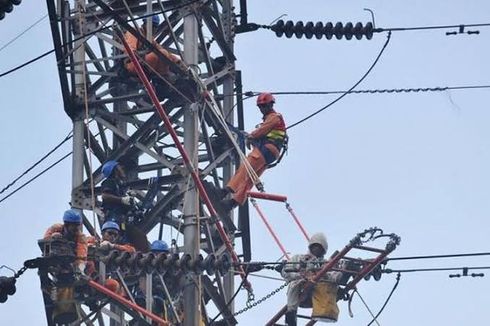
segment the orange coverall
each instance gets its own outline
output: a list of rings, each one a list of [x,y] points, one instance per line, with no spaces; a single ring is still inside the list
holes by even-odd
[[[86,237],[80,231],[77,235],[75,240],[76,246],[75,252],[76,256],[75,263],[85,262],[87,258],[87,242]],[[48,228],[44,235],[44,240],[49,239],[55,234],[59,234],[64,236],[64,224],[58,223]]]
[[[144,59],[147,64],[161,75],[168,75],[169,71],[169,66],[162,60],[158,56],[155,52],[150,52],[145,55]],[[126,32],[124,36],[129,46],[133,51],[137,51],[141,49],[143,45],[132,33]],[[166,57],[171,61],[179,65],[181,64],[180,58],[174,55],[165,49],[159,44],[156,41],[152,41],[153,45]],[[130,73],[137,74],[136,68],[130,59],[125,63],[125,67]],[[140,32],[144,35],[144,31],[140,28]]]
[[[247,170],[242,163],[239,168],[231,179],[227,185],[233,192],[233,199],[241,206],[246,200],[248,191],[250,191],[254,185],[254,184],[247,172]],[[256,129],[249,134],[248,138],[254,140],[259,140],[264,137],[273,130],[281,129],[285,129],[284,121],[281,115],[273,110],[263,117],[263,123]],[[258,147],[254,146],[252,150],[247,157],[247,160],[259,178],[265,170],[267,165],[264,157]],[[278,148],[273,143],[266,143],[265,146],[273,155],[277,159],[280,153]]]

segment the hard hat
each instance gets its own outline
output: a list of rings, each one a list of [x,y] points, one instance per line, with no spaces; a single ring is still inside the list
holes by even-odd
[[[273,95],[270,93],[265,92],[260,94],[259,95],[257,98],[257,105],[261,105],[271,103],[275,103],[275,99]]]
[[[169,252],[169,247],[167,243],[165,241],[161,240],[155,240],[151,245],[151,251],[158,252]]]
[[[159,15],[155,15],[151,17],[152,21],[153,24],[158,26],[160,24],[160,20],[158,16]]]
[[[76,210],[74,209],[70,209],[66,211],[65,210],[63,217],[63,222],[66,223],[74,223],[81,224],[82,222],[82,217],[80,213]]]
[[[107,178],[112,174],[112,173],[114,169],[118,164],[118,162],[113,160],[108,160],[102,167],[102,173],[106,179]]]
[[[159,19],[158,15],[155,15],[151,16],[151,21],[155,28],[156,27],[160,24],[160,17]],[[144,21],[146,25],[146,23],[150,20],[150,17],[146,17]]]
[[[120,227],[119,227],[118,223],[117,223],[113,221],[106,221],[102,226],[101,230],[102,232],[108,229],[113,229],[119,231],[120,231]]]

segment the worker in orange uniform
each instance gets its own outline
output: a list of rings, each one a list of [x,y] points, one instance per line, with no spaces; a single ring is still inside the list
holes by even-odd
[[[159,74],[163,76],[168,76],[170,72],[168,63],[163,60],[154,52],[150,52],[144,55],[144,61],[154,70]],[[159,52],[172,62],[180,66],[185,70],[185,66],[182,61],[178,56],[174,55],[165,49],[153,39],[151,42]],[[125,33],[124,37],[132,51],[139,51],[143,49],[143,43],[138,40],[139,39],[129,31]],[[125,62],[125,66],[126,70],[133,74],[137,75],[137,71],[131,60],[128,57]],[[160,20],[158,16],[154,14],[151,18],[153,29],[152,36],[156,33]],[[142,36],[146,36],[147,24],[146,19],[139,31]]]
[[[100,243],[99,248],[102,250],[114,250],[125,251],[131,253],[135,253],[135,248],[128,244],[119,244],[120,236],[120,229],[119,225],[115,222],[111,221],[106,221],[103,225],[101,229],[102,235],[102,240]],[[118,281],[112,278],[108,278],[105,282],[105,286],[112,291],[116,293],[121,295],[125,295],[124,289],[123,289]],[[94,262],[90,261],[87,266],[87,274],[92,275],[95,271]],[[88,246],[96,246],[98,240],[92,236],[87,238]]]
[[[253,146],[251,153],[247,156],[247,160],[259,178],[269,165],[278,158],[287,136],[286,131],[286,125],[281,114],[275,111],[273,107],[275,102],[273,95],[269,93],[261,93],[257,99],[257,105],[263,115],[263,122],[253,131],[247,135],[247,143]],[[221,203],[224,209],[230,210],[238,205],[242,205],[246,200],[248,191],[254,186],[254,182],[250,177],[244,164],[242,163],[225,188],[220,190],[222,198],[226,197],[229,193],[233,194],[232,198],[222,200]]]
[[[134,247],[129,244],[119,244],[120,236],[120,228],[117,222],[112,221],[108,221],[103,224],[101,229],[102,233],[102,240],[100,243],[100,248],[104,250],[113,250],[125,251],[131,253],[136,251]],[[89,246],[95,246],[98,240],[92,236],[87,238],[87,242]]]
[[[75,253],[76,257],[75,262],[75,267],[79,272],[83,274],[86,266],[87,256],[87,242],[85,237],[82,232],[82,217],[80,211],[73,209],[68,209],[63,216],[63,224],[59,223],[55,224],[48,228],[44,235],[45,240],[57,238],[61,238],[75,243]]]

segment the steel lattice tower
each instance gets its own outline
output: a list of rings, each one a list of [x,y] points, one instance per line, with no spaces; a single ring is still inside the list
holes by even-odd
[[[181,250],[194,256],[200,253],[223,253],[227,249],[217,237],[215,226],[205,211],[192,181],[174,144],[139,80],[125,71],[124,62],[127,58],[115,29],[127,30],[136,21],[140,26],[143,21],[135,18],[153,13],[164,19],[158,30],[156,40],[167,49],[182,58],[188,67],[198,74],[210,96],[214,98],[221,112],[232,125],[236,119],[239,129],[243,129],[243,117],[240,72],[235,70],[234,40],[235,14],[232,0],[215,1],[107,0],[84,1],[47,0],[65,112],[73,122],[73,168],[71,204],[85,211],[84,224],[91,234],[94,230],[91,210],[95,212],[99,224],[103,219],[100,202],[101,165],[108,160],[122,160],[129,168],[129,186],[138,192],[138,197],[143,201],[154,189],[157,181],[157,194],[137,227],[145,233],[152,233],[169,240],[163,231],[170,227],[183,235]],[[191,88],[184,97],[174,91],[164,92],[160,99],[179,137],[192,158],[196,160],[200,177],[220,186],[230,177],[237,162],[233,149],[224,136],[223,127],[200,100],[202,93],[189,77],[176,70],[175,77],[192,81],[184,84]],[[184,308],[186,316],[194,316],[185,320],[186,325],[198,325],[198,302],[204,302],[203,307],[214,305],[232,325],[236,323],[232,316],[233,304],[227,305],[234,290],[233,273],[225,275],[189,277],[184,295],[186,302],[193,302]],[[241,257],[246,261],[251,259],[248,212],[248,205],[243,205],[238,212],[238,216],[221,219],[231,239],[241,238]],[[166,85],[164,80],[153,77],[152,81],[158,90]],[[202,283],[202,293],[197,285]]]

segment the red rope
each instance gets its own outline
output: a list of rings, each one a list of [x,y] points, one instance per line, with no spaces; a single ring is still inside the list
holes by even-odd
[[[251,201],[254,207],[257,211],[262,220],[266,226],[269,232],[272,236],[282,252],[285,257],[289,260],[290,260],[290,258],[284,247],[277,236],[268,222],[265,216],[262,212],[257,203],[255,199],[251,199]]]
[[[88,285],[100,292],[108,296],[122,304],[130,308],[139,312],[145,316],[151,319],[160,325],[166,326],[170,324],[165,320],[141,307],[127,299],[117,294],[92,280],[88,280]]]
[[[144,85],[157,111],[164,123],[187,167],[193,179],[195,184],[199,191],[199,195],[204,202],[210,213],[213,217],[218,217],[218,215],[212,204],[196,171],[185,149],[182,145],[176,133],[168,116],[160,103],[153,87],[143,70],[133,50],[129,46],[124,38],[121,31],[117,28],[117,33],[137,71],[138,76]],[[221,238],[235,263],[239,262],[238,257],[220,221],[217,221],[216,226]],[[238,268],[242,279],[245,279],[245,273],[242,266],[239,266]],[[245,288],[252,288],[249,282],[245,281]]]
[[[286,207],[289,212],[293,218],[295,222],[300,229],[303,234],[308,242],[309,242],[309,238],[310,239],[305,229],[294,212],[292,208],[288,202],[286,202]]]

